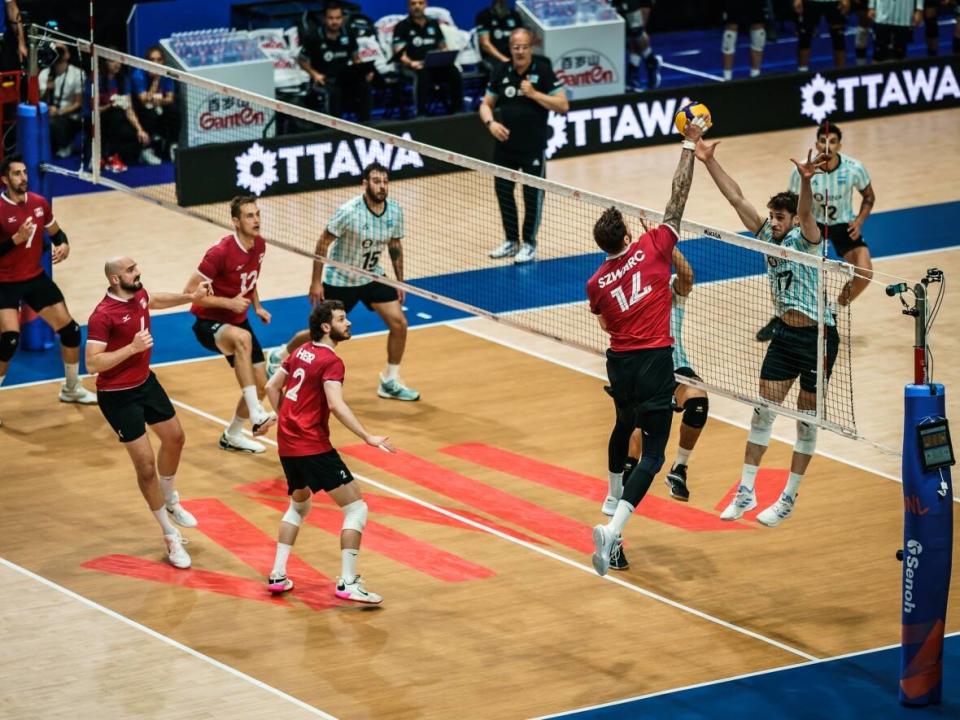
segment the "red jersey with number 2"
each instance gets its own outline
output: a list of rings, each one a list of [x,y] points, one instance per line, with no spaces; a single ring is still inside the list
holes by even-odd
[[[277,441],[279,455],[283,457],[297,457],[324,453],[334,449],[330,440],[329,423],[330,410],[324,387],[327,381],[343,383],[345,370],[343,362],[330,346],[309,342],[298,348],[284,361],[282,367],[287,375],[278,417]]]
[[[673,339],[670,333],[671,294],[670,283],[673,250],[677,241],[676,231],[668,225],[662,225],[645,233],[632,243],[619,255],[608,257],[587,283],[587,292],[591,312],[603,318],[610,336],[610,348],[615,351],[629,351],[673,346]]]
[[[95,308],[88,321],[88,335],[87,342],[105,345],[105,352],[113,352],[130,344],[138,332],[150,329],[149,294],[142,287],[130,298],[125,300],[109,292]],[[152,349],[149,348],[96,375],[97,391],[113,391],[134,388],[145,382],[149,378]]]
[[[259,234],[255,237],[253,245],[249,251],[244,248],[234,233],[223,238],[206,252],[197,269],[202,276],[211,282],[214,296],[219,297],[233,298],[241,294],[252,301],[253,296],[259,276],[266,246],[264,239]],[[200,318],[212,321],[239,324],[247,318],[247,312],[237,313],[224,308],[201,307],[195,304],[191,308],[191,313]]]
[[[0,241],[4,241],[12,237],[28,218],[32,218],[35,226],[33,236],[25,242],[16,246],[4,255],[0,256],[0,282],[17,282],[31,279],[43,272],[41,261],[43,250],[43,231],[54,223],[54,218],[48,201],[40,195],[27,191],[25,201],[15,204],[4,191],[0,196]]]

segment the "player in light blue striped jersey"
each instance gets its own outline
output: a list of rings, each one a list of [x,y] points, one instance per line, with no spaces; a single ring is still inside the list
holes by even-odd
[[[924,0],[868,0],[868,17],[874,24],[874,61],[901,60],[906,57],[907,46],[913,37],[913,26],[920,26],[923,21]]]
[[[379,261],[385,247],[388,251],[396,280],[404,281],[402,241],[404,233],[403,209],[396,201],[388,198],[389,170],[377,162],[365,167],[362,176],[363,193],[341,205],[333,215],[316,246],[315,255],[366,271],[381,278],[385,273]],[[380,316],[388,327],[386,368],[380,376],[378,395],[383,398],[413,401],[419,400],[420,393],[405,386],[398,373],[407,338],[407,321],[402,309],[403,291],[356,272],[315,261],[309,296],[312,304],[323,300],[340,300],[348,313],[360,302]],[[287,356],[302,344],[309,341],[309,331],[298,332],[286,345],[271,352],[268,358],[267,375],[271,376]]]
[[[770,403],[782,404],[798,376],[800,381],[796,409],[810,413],[816,412],[817,382],[828,382],[838,352],[839,338],[831,312],[826,319],[826,363],[818,354],[817,296],[820,290],[816,268],[770,255],[766,258],[769,281],[779,319],[760,371],[759,395]],[[813,254],[819,250],[821,234],[813,213],[811,178],[823,169],[827,158],[809,153],[806,162],[792,161],[800,174],[800,194],[785,192],[774,195],[768,203],[769,216],[764,220],[754,206],[745,199],[739,186],[722,168],[714,156],[716,145],[700,141],[695,151],[719,189],[738,214],[745,227],[763,241]],[[770,440],[775,414],[768,406],[754,408],[740,481],[735,497],[721,515],[723,520],[735,520],[757,505],[754,485],[759,466]],[[790,515],[794,508],[798,489],[815,450],[817,429],[813,424],[798,420],[789,478],[777,502],[757,515],[757,521],[774,528]]]

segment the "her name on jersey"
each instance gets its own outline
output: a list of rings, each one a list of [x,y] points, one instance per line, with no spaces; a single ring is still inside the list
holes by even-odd
[[[309,364],[316,358],[316,354],[310,351],[305,347],[301,347],[297,352],[297,357],[305,362]]]
[[[614,271],[605,274],[599,278],[598,283],[599,287],[603,288],[612,283],[620,280],[639,263],[645,259],[645,255],[642,248],[638,248],[632,256],[628,260],[624,266]]]

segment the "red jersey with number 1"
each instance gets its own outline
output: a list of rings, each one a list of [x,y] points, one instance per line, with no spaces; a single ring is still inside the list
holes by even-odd
[[[41,261],[43,250],[43,231],[55,222],[49,202],[42,196],[28,191],[23,202],[15,204],[4,191],[0,195],[0,242],[11,238],[28,218],[33,218],[35,229],[32,237],[0,257],[0,282],[17,282],[31,279],[43,272]]]
[[[629,351],[673,346],[673,339],[670,333],[671,296],[670,283],[673,250],[677,241],[677,232],[667,225],[660,225],[655,229],[644,233],[621,253],[606,260],[586,284],[591,312],[603,318],[610,336],[610,348],[615,351]]]
[[[206,252],[197,269],[202,276],[211,282],[214,296],[232,298],[240,294],[252,301],[265,252],[266,246],[264,239],[257,234],[250,250],[245,249],[235,234],[231,234],[223,238]],[[191,313],[200,318],[216,322],[240,324],[247,318],[247,312],[237,313],[224,308],[201,307],[195,304],[191,308]]]
[[[88,335],[87,342],[105,345],[105,352],[112,352],[127,346],[133,341],[135,335],[142,330],[150,330],[149,295],[142,287],[130,298],[125,300],[109,292],[95,308],[88,321]],[[131,389],[140,385],[148,379],[150,372],[150,363],[152,348],[147,349],[96,375],[96,386],[98,391],[111,391]]]
[[[330,440],[329,423],[330,410],[324,387],[327,381],[343,383],[345,371],[343,362],[329,346],[309,341],[298,348],[284,361],[282,367],[287,375],[278,417],[277,439],[279,456],[284,457],[294,457],[321,454],[334,449]]]

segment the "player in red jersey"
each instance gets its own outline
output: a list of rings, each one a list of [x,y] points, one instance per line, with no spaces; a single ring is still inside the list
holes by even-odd
[[[8,155],[0,164],[0,175],[5,186],[0,196],[0,386],[19,343],[19,310],[21,303],[25,303],[41,316],[60,335],[61,351],[66,376],[58,398],[64,403],[96,404],[96,396],[84,388],[79,379],[80,327],[68,312],[62,292],[42,268],[41,261],[43,250],[43,230],[47,231],[53,244],[52,257],[55,264],[68,258],[70,248],[66,235],[54,219],[48,200],[27,190],[28,182],[26,165],[19,155]]]
[[[678,239],[681,218],[692,182],[695,148],[707,124],[701,117],[687,124],[681,158],[673,179],[671,196],[661,225],[633,240],[619,210],[612,208],[605,211],[594,227],[594,238],[598,246],[607,253],[607,258],[586,285],[591,312],[597,315],[600,325],[610,336],[610,347],[607,352],[607,372],[616,409],[616,420],[608,447],[610,472],[622,472],[627,455],[630,435],[636,427],[643,432],[643,446],[640,461],[627,478],[617,507],[610,521],[593,527],[595,551],[592,557],[594,567],[601,576],[608,572],[612,550],[626,522],[646,493],[654,477],[663,464],[672,420],[672,399],[675,387],[670,326],[672,295],[670,286],[672,254]]]
[[[230,202],[230,210],[235,232],[223,238],[207,251],[183,292],[190,294],[204,281],[212,283],[212,294],[193,304],[190,311],[197,317],[192,329],[200,344],[209,350],[223,354],[234,369],[242,394],[232,421],[220,438],[219,445],[224,450],[262,453],[266,449],[263,445],[243,435],[242,430],[246,420],[250,420],[253,432],[258,434],[276,421],[276,415],[265,410],[261,403],[266,382],[265,361],[262,348],[248,320],[248,308],[252,304],[256,315],[266,325],[272,317],[260,302],[256,287],[267,245],[260,235],[260,212],[253,196],[237,196]]]
[[[286,564],[300,526],[310,510],[312,494],[323,489],[345,512],[340,538],[342,565],[335,592],[338,598],[378,605],[383,598],[364,589],[356,568],[362,533],[367,519],[367,506],[352,475],[330,442],[329,419],[331,411],[340,422],[370,445],[394,453],[387,437],[369,434],[343,399],[344,364],[334,351],[338,343],[350,338],[350,323],[341,300],[320,301],[310,315],[309,328],[311,341],[302,345],[289,355],[267,385],[266,393],[279,414],[277,437],[279,454],[286,478],[291,501],[280,525],[274,566],[268,579],[268,589],[275,594],[293,589],[293,581],[286,577]]]
[[[107,261],[104,271],[109,283],[109,290],[90,316],[85,356],[87,367],[97,374],[97,387],[100,410],[126,449],[134,465],[140,490],[161,527],[169,562],[177,568],[190,568],[191,559],[184,549],[179,531],[170,523],[170,519],[184,527],[196,527],[197,521],[180,503],[174,482],[185,438],[171,402],[149,366],[154,339],[151,334],[150,309],[163,309],[201,300],[210,292],[209,282],[200,283],[191,294],[149,293],[142,286],[140,269],[131,257],[118,257]],[[156,461],[145,425],[150,425],[161,441]]]

